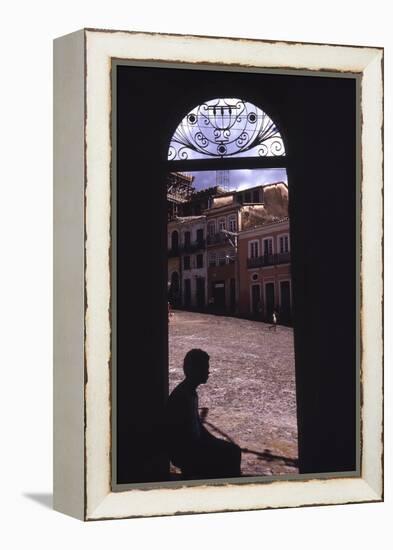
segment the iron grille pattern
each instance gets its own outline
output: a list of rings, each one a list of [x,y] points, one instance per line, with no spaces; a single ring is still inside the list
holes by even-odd
[[[193,109],[184,117],[173,135],[168,152],[168,160],[184,160],[208,157],[217,157],[221,158],[237,156],[252,156],[256,157],[285,156],[285,149],[281,135],[276,125],[266,113],[254,105],[241,99],[233,98],[221,98],[207,101]]]
[[[290,263],[290,252],[286,253],[282,253],[265,255],[254,258],[247,258],[247,267],[249,268],[262,267],[266,266],[286,263]]]

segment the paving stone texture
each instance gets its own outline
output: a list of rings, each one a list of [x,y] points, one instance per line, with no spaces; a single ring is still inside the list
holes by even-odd
[[[242,475],[249,476],[290,474],[297,473],[297,433],[293,333],[293,329],[277,325],[276,332],[265,323],[229,317],[181,311],[176,310],[170,320],[169,327],[169,376],[170,392],[183,378],[182,362],[185,354],[192,348],[201,348],[210,355],[210,376],[208,382],[198,388],[200,413],[207,427],[215,436],[236,442],[242,449]]]

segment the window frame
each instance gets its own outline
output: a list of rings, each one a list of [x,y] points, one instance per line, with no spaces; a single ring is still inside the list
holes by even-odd
[[[237,232],[237,218],[236,214],[230,214],[227,219],[229,231],[233,232]],[[230,227],[232,226],[232,222],[234,222],[234,227]]]
[[[207,222],[207,236],[210,237],[214,237],[217,233],[217,229],[216,220],[214,219],[212,219]],[[213,228],[213,232],[211,232],[210,228]]]
[[[260,239],[253,239],[248,241],[248,259],[255,259],[260,257],[261,256],[260,251]],[[256,244],[257,246],[257,252],[256,256],[253,256],[252,254],[253,246],[251,246]]]
[[[221,267],[227,264],[227,257],[226,250],[222,249],[221,249],[217,251],[217,264],[220,268]]]
[[[183,255],[182,259],[183,261],[183,269],[184,271],[188,271],[192,269],[191,262],[192,262],[191,257],[191,255],[187,254],[188,255]],[[188,261],[188,265],[186,268],[186,258]]]
[[[202,253],[200,253],[195,255],[195,268],[198,269],[203,269],[204,267],[204,254]],[[198,265],[198,258],[201,258],[201,265]]]
[[[270,256],[274,254],[275,253],[274,246],[274,238],[271,236],[267,237],[263,237],[262,240],[262,256]],[[265,242],[271,242],[271,252],[265,253]]]
[[[217,265],[217,253],[214,251],[209,251],[208,254],[208,266],[206,267],[216,267]],[[211,263],[213,259],[214,257],[214,263]]]
[[[279,234],[277,237],[277,253],[282,254],[290,253],[290,242],[289,233],[287,232],[288,233]],[[279,241],[283,238],[287,238],[287,250],[281,251],[281,241]]]
[[[226,218],[224,217],[219,217],[217,221],[217,225],[218,233],[221,233],[222,230],[226,230]],[[223,224],[223,228],[222,226]]]

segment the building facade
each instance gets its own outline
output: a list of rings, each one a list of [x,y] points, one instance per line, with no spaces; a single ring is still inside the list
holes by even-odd
[[[168,291],[169,299],[175,307],[183,307],[187,309],[193,309],[204,310],[207,305],[207,273],[206,250],[206,215],[196,216],[178,217],[168,223]]]
[[[239,229],[240,217],[240,205],[236,200],[235,194],[228,194],[212,199],[211,207],[205,211],[207,228],[207,253],[208,299],[209,309],[213,311],[235,313],[237,307],[236,244],[235,239],[231,239],[229,234],[224,233],[225,230],[235,234]]]
[[[172,187],[168,188],[168,211],[171,219],[168,223],[168,298],[174,307],[195,310],[230,314],[256,318],[270,322],[274,311],[279,312],[279,322],[290,323],[292,314],[292,294],[290,270],[290,247],[288,209],[288,188],[285,183],[279,182],[238,191],[226,192],[218,186],[197,192],[192,187],[192,176],[176,178],[175,172],[172,176]]]
[[[271,322],[273,311],[278,312],[279,323],[290,324],[292,316],[292,297],[289,220],[285,218],[256,228],[244,231],[239,234],[239,281],[240,285],[239,308],[239,313],[244,316],[248,316]]]
[[[210,208],[205,211],[207,223],[208,296],[209,308],[218,312],[241,313],[240,302],[241,285],[240,272],[243,267],[243,260],[239,255],[238,249],[240,236],[245,231],[260,227],[282,218],[288,214],[288,189],[286,184],[281,182],[262,186],[256,186],[245,190],[223,193],[211,199]]]

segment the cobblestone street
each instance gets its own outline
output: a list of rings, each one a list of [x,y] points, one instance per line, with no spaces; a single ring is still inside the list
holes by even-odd
[[[169,323],[169,374],[170,392],[183,378],[182,362],[186,352],[193,348],[201,348],[210,354],[210,377],[207,383],[198,388],[200,412],[206,426],[214,435],[236,442],[242,449],[242,475],[272,475],[297,473],[297,433],[294,365],[293,332],[291,328],[278,326],[276,332],[264,323],[241,319],[180,311],[175,311]]]

